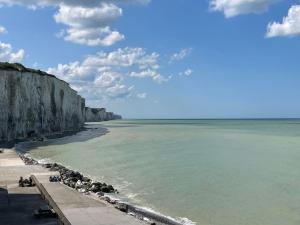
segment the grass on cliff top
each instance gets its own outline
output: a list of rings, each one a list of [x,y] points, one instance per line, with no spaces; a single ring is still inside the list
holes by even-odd
[[[34,69],[28,68],[19,63],[12,63],[4,62],[0,62],[0,70],[6,70],[22,72],[27,72],[36,73],[43,76],[50,76],[54,77],[56,76],[47,73],[43,71]]]

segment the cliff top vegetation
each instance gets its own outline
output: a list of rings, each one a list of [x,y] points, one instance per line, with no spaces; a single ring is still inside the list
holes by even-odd
[[[62,80],[57,78],[56,76],[43,71],[35,69],[25,67],[25,66],[19,63],[18,63],[0,62],[0,70],[16,71],[21,72],[26,72],[38,74],[42,76],[49,76],[55,78],[64,82],[66,83],[68,83]]]

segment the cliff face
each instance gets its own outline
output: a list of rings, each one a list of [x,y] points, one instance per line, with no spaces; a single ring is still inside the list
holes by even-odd
[[[106,121],[110,120],[121,119],[122,117],[111,112],[106,112],[106,109],[104,108],[92,108],[86,107],[85,110],[85,121],[88,122],[95,122]]]
[[[103,108],[92,108],[86,107],[85,110],[85,120],[86,122],[90,122],[105,121],[106,119],[106,110]]]
[[[67,83],[52,76],[38,74],[33,72],[25,72],[5,70],[0,70],[0,141],[10,141],[16,139],[20,139],[38,134],[47,134],[55,132],[60,132],[70,130],[78,130],[83,126],[85,117],[85,100],[78,95]]]
[[[38,134],[47,134],[55,132],[60,132],[70,130],[78,130],[84,125],[84,116],[85,100],[78,95],[75,91],[71,89],[67,83],[50,76],[42,76],[36,73],[12,71],[6,71],[0,70],[0,141],[10,141],[16,139],[20,139]]]
[[[85,107],[85,99],[78,95],[76,91],[71,88],[68,83],[58,79],[53,75],[37,70],[27,68],[20,64],[0,63],[0,142],[6,142],[29,137],[42,135],[48,135],[56,132],[77,131],[83,127],[85,121],[94,122],[121,118],[111,113],[107,113],[104,108],[98,109],[93,109]]]

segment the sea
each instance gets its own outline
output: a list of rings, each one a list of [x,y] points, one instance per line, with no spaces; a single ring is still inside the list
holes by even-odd
[[[31,148],[29,154],[38,160],[52,162],[58,162],[93,178],[114,185],[120,192],[120,196],[137,205],[175,219],[185,224],[210,225],[300,225],[300,120],[294,119],[278,119],[218,120],[121,120],[86,124],[86,130],[74,135],[49,141],[44,144]]]

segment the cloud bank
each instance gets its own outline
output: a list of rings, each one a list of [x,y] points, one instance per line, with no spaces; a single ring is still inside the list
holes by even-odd
[[[274,37],[283,36],[293,37],[292,36],[300,35],[300,5],[293,5],[289,10],[287,16],[283,18],[282,22],[273,22],[268,24],[267,30],[266,37],[270,38]]]
[[[0,61],[9,62],[13,63],[20,62],[24,59],[25,55],[25,51],[23,49],[19,49],[19,50],[15,52],[13,51],[13,47],[8,43],[4,43],[0,41]],[[0,34],[2,34],[7,32],[6,28],[0,25]]]
[[[62,4],[60,4],[58,12],[54,16],[56,22],[64,24],[68,26],[64,39],[76,43],[83,44],[91,46],[109,46],[123,39],[124,39],[124,35],[119,33],[118,31],[112,31],[108,24],[110,24],[117,19],[122,16],[122,9],[113,4],[102,3],[97,7],[73,6]]]
[[[60,78],[70,83],[72,87],[89,100],[101,100],[114,99],[128,97],[146,98],[146,93],[140,93],[135,89],[134,85],[128,85],[124,82],[128,78],[149,78],[158,83],[166,82],[169,78],[164,76],[159,73],[159,54],[154,52],[152,53],[147,53],[145,49],[139,48],[127,48],[120,49],[110,52],[100,52],[96,54],[87,56],[83,61],[77,61],[66,64],[59,64],[57,67],[49,68],[47,72],[57,75]]]
[[[19,5],[24,6],[30,9],[37,9],[41,7],[46,7],[53,6],[59,10],[54,14],[54,18],[57,23],[63,24],[67,27],[60,33],[64,40],[79,44],[91,46],[110,46],[124,39],[126,37],[118,31],[111,28],[112,23],[122,16],[122,10],[118,5],[127,3],[143,4],[147,4],[152,0],[90,0],[86,1],[78,0],[30,0],[26,1],[20,0],[0,0],[0,6],[8,6]]]
[[[15,63],[16,62],[20,62],[24,59],[25,55],[25,51],[23,49],[17,50],[19,51],[14,52],[12,47],[11,44],[7,43],[4,43],[0,41],[0,61]]]
[[[254,13],[258,13],[262,12],[267,11],[270,5],[275,3],[279,1],[277,0],[211,0],[210,3],[210,8],[214,11],[219,11],[224,13],[225,17],[229,18],[232,17],[243,14]]]

